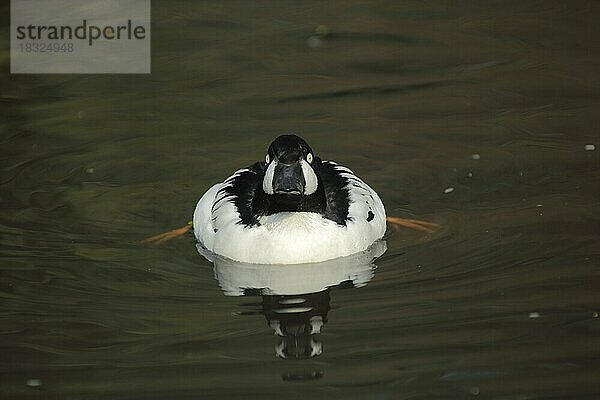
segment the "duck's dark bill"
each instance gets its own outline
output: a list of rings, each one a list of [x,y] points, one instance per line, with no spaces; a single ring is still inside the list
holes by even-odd
[[[305,182],[300,162],[295,162],[292,164],[287,164],[279,163],[275,168],[273,179],[273,192],[277,194],[298,195],[304,191]]]

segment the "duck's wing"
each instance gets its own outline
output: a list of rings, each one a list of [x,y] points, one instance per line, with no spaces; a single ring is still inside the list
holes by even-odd
[[[348,168],[331,161],[321,161],[320,174],[324,186],[327,203],[325,217],[345,226],[352,223],[365,224],[380,226],[385,230],[385,209],[381,200],[375,191],[371,188]]]
[[[205,248],[212,250],[214,238],[219,229],[230,224],[254,225],[258,222],[254,210],[255,196],[264,176],[264,164],[256,163],[248,167],[238,170],[223,182],[215,185],[208,190],[199,201],[194,212],[193,226],[195,235]]]
[[[211,210],[212,218],[217,227],[220,214],[228,214],[234,211],[237,219],[236,223],[250,226],[258,223],[256,212],[256,196],[264,178],[265,168],[264,163],[258,162],[248,167],[237,171],[223,182],[223,186],[218,190]]]

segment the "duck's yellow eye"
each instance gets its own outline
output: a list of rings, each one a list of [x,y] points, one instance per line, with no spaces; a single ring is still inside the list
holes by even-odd
[[[313,159],[313,157],[312,153],[308,153],[308,156],[307,154],[306,159],[308,163],[312,163]]]
[[[265,161],[268,165],[270,161],[270,158],[268,154],[267,154],[265,158]]]

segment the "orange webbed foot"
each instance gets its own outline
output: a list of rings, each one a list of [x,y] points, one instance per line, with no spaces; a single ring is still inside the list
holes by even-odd
[[[145,239],[140,242],[142,243],[151,243],[157,245],[181,236],[188,232],[192,227],[191,223],[186,226],[176,229],[157,235]]]
[[[428,233],[433,233],[435,229],[441,226],[438,224],[417,220],[411,219],[407,219],[396,217],[390,217],[386,217],[386,221],[393,225],[396,228],[400,227],[404,227],[413,229]]]

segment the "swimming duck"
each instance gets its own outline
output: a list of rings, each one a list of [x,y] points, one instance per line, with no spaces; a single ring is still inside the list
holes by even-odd
[[[378,194],[347,167],[319,158],[305,140],[294,134],[278,136],[269,146],[264,160],[237,171],[223,182],[215,184],[198,201],[193,216],[193,228],[196,239],[207,250],[237,261],[260,264],[295,264],[324,261],[364,251],[384,236],[386,229],[386,210]],[[429,227],[435,225],[419,221],[388,217],[388,222],[430,232]],[[185,232],[190,228],[185,227],[146,240],[160,242]]]
[[[194,212],[193,225],[195,236],[206,249],[231,259],[250,263],[269,264],[279,263],[290,264],[317,262],[340,257],[363,251],[384,235],[386,228],[385,208],[377,193],[349,169],[330,161],[322,161],[304,139],[292,134],[279,136],[269,146],[264,160],[237,171],[223,182],[215,185],[204,194],[198,203]]]

